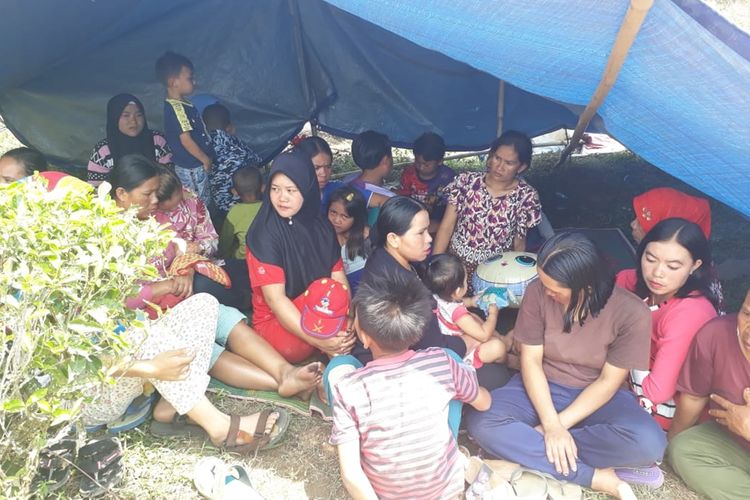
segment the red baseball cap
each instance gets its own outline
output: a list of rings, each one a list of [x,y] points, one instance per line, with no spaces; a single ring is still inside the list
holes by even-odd
[[[304,332],[314,337],[321,338],[327,338],[335,335],[341,331],[348,316],[350,300],[348,287],[330,278],[322,278],[313,282],[304,293],[302,304],[301,326]]]

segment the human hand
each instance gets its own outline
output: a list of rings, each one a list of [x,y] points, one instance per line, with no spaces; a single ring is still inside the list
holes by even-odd
[[[212,160],[210,159],[208,159],[203,162],[202,161],[204,171],[207,173],[211,171],[212,167]]]
[[[545,446],[547,457],[550,463],[554,465],[557,472],[565,476],[571,471],[575,472],[577,469],[577,447],[571,433],[559,422],[547,427],[537,426],[544,436]]]
[[[350,352],[353,347],[355,340],[355,336],[352,331],[346,330],[326,339],[317,339],[315,346],[330,357],[347,354]]]
[[[716,394],[710,394],[711,400],[718,404],[722,409],[715,409],[709,410],[709,414],[715,418],[718,423],[726,427],[733,433],[747,440],[750,440],[750,388],[745,388],[743,392],[743,397],[745,401],[745,405],[737,405]]]
[[[189,373],[190,364],[195,359],[195,354],[186,349],[178,349],[163,352],[157,355],[147,363],[150,365],[150,377],[158,380],[173,381],[185,380]]]
[[[157,298],[161,297],[165,295],[174,293],[174,283],[172,279],[164,280],[151,283],[152,297]]]
[[[499,313],[499,309],[496,304],[493,303],[488,306],[488,316],[497,316]]]
[[[194,272],[191,268],[188,273],[184,275],[176,276],[172,278],[173,285],[173,289],[172,293],[177,296],[184,298],[191,296],[193,292],[193,282]]]

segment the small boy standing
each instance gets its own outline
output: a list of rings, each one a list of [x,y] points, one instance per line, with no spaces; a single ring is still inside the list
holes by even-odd
[[[447,195],[446,188],[453,180],[456,174],[451,168],[443,164],[445,152],[445,142],[440,135],[428,132],[416,139],[413,150],[415,161],[402,172],[398,194],[410,197],[423,203],[430,214],[431,232],[435,232],[444,215],[447,203]]]
[[[232,194],[233,174],[244,167],[257,167],[263,161],[250,146],[234,135],[236,131],[235,127],[232,123],[229,110],[223,105],[216,103],[206,107],[203,112],[203,119],[209,133],[215,155],[213,167],[209,173],[213,203],[218,219],[223,219],[227,214],[232,206],[240,200]]]
[[[167,92],[164,108],[164,120],[165,136],[172,151],[175,170],[184,186],[196,193],[207,206],[211,204],[208,174],[212,166],[212,158],[214,154],[209,135],[198,111],[186,97],[194,91],[193,64],[187,57],[168,51],[157,60],[155,67],[157,77],[165,87]]]
[[[354,326],[363,345],[372,351],[373,361],[339,379],[332,389],[334,423],[330,442],[337,446],[342,477],[347,490],[354,499],[369,498],[459,498],[462,492],[464,481],[463,460],[448,422],[449,404],[453,399],[469,403],[481,412],[490,408],[491,398],[486,389],[479,387],[475,371],[447,350],[433,348],[414,352],[408,348],[418,341],[432,312],[432,301],[429,293],[416,276],[405,274],[379,276],[361,284],[354,300],[355,319]]]
[[[223,258],[229,258],[245,260],[246,256],[246,249],[245,242],[247,232],[262,205],[261,198],[263,187],[263,183],[260,171],[253,167],[246,167],[236,170],[232,176],[233,186],[231,190],[233,195],[238,197],[240,202],[231,207],[223,224],[219,240],[219,255]]]

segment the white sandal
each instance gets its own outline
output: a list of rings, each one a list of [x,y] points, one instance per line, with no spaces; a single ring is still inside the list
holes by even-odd
[[[246,470],[242,465],[235,464],[230,466],[216,457],[204,457],[194,466],[194,483],[198,491],[202,496],[211,500],[230,500],[234,499],[251,500],[263,500],[262,496],[253,488]]]

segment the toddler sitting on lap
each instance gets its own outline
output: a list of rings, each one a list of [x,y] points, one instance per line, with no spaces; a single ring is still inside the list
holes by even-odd
[[[465,297],[468,288],[466,268],[457,257],[445,253],[433,258],[427,268],[424,278],[425,285],[432,291],[437,302],[436,313],[441,332],[445,335],[461,336],[467,345],[465,360],[478,369],[485,363],[505,362],[507,351],[506,346],[495,331],[499,310],[495,304],[489,304],[487,319],[483,321],[477,316],[469,312],[467,307],[477,307],[477,301],[480,295],[473,297]]]
[[[433,304],[428,293],[415,275],[386,275],[361,283],[354,300],[355,327],[362,344],[371,350],[374,359],[364,367],[355,370],[340,378],[332,388],[334,422],[331,441],[338,449],[340,468],[344,484],[353,498],[458,498],[462,493],[464,481],[463,459],[451,430],[458,422],[449,422],[449,403],[454,399],[469,403],[480,411],[487,410],[491,402],[489,393],[479,386],[474,369],[460,361],[452,351],[436,348],[415,352],[407,348],[419,340]],[[460,420],[460,412],[453,412],[451,419]],[[334,359],[350,358],[356,366],[357,360],[350,356],[340,356]]]
[[[214,257],[218,248],[218,235],[214,227],[204,203],[197,195],[183,186],[181,181],[175,173],[165,168],[161,170],[159,178],[159,187],[157,191],[158,207],[154,215],[158,222],[169,225],[175,231],[177,238],[183,239],[187,244],[186,253],[195,253],[207,257]]]

